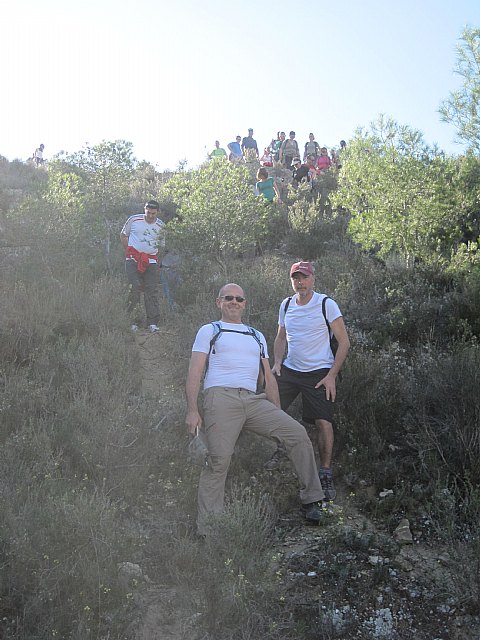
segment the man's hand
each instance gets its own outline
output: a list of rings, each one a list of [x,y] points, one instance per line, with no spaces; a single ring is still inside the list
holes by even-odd
[[[316,389],[323,385],[326,391],[326,399],[334,402],[336,397],[336,384],[335,377],[329,373],[321,380],[315,385]]]
[[[194,435],[197,429],[200,429],[202,424],[202,420],[200,415],[198,411],[191,411],[186,414],[185,424],[186,422],[187,430],[190,434]]]
[[[279,364],[274,364],[271,370],[274,375],[281,376],[281,363]]]

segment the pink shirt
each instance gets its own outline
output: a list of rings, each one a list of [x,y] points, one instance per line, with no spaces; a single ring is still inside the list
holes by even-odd
[[[317,171],[319,172],[323,171],[327,169],[331,166],[331,161],[329,157],[322,155],[318,157],[317,162]]]

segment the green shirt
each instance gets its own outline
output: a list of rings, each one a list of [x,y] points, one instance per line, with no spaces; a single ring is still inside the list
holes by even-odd
[[[227,153],[226,153],[225,149],[218,147],[220,148],[215,148],[210,154],[210,158],[215,157],[227,157]]]
[[[262,195],[268,200],[272,202],[276,194],[273,185],[275,180],[271,177],[270,177],[263,181],[259,181],[256,183],[256,187],[261,195]]]

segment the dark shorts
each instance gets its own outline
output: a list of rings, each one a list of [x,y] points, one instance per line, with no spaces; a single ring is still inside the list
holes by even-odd
[[[313,424],[315,420],[320,419],[332,422],[333,418],[333,411],[334,403],[330,400],[326,400],[325,388],[323,385],[315,390],[315,385],[328,374],[329,369],[322,369],[309,372],[304,372],[296,371],[282,365],[281,372],[281,376],[276,376],[279,390],[282,410],[286,410],[300,393],[302,397],[302,417],[305,422]]]

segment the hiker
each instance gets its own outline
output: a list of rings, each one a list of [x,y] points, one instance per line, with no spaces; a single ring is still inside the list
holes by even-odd
[[[241,136],[237,135],[236,140],[228,144],[227,147],[230,150],[229,159],[232,162],[239,162],[243,160],[243,156],[240,144],[241,140]]]
[[[286,136],[285,132],[282,131],[277,133],[277,139],[274,141],[272,141],[271,147],[274,154],[274,159],[276,162],[280,161],[280,150],[282,145],[285,140]]]
[[[33,161],[37,168],[38,168],[39,165],[43,165],[44,163],[43,153],[44,149],[44,145],[43,143],[39,145],[39,147],[35,149],[33,156]]]
[[[327,501],[335,500],[336,492],[331,469],[334,438],[332,422],[334,404],[336,396],[336,379],[349,350],[350,344],[341,311],[335,301],[325,295],[314,291],[315,278],[313,263],[302,261],[292,264],[290,271],[291,282],[295,295],[282,301],[279,312],[278,330],[274,345],[274,364],[272,371],[277,379],[282,409],[286,410],[301,392],[302,397],[303,421],[316,424],[320,459],[319,477]],[[276,468],[281,460],[283,450],[277,448],[271,459],[265,466],[270,469]],[[336,351],[332,337],[331,331],[339,345]]]
[[[309,133],[309,141],[305,143],[303,159],[304,163],[309,155],[313,155],[316,159],[320,154],[320,148],[318,143],[315,139],[314,133]]]
[[[312,155],[308,155],[310,156],[307,156],[306,163],[305,163],[308,168],[310,182],[313,184],[315,179],[317,175],[316,164],[316,157]]]
[[[259,194],[272,203],[276,195],[279,203],[282,203],[279,190],[274,178],[268,176],[268,172],[265,168],[261,167],[257,172],[257,177],[256,188]]]
[[[263,167],[273,167],[273,157],[270,146],[269,146],[265,148],[262,156],[260,159],[260,165]]]
[[[340,146],[339,150],[336,155],[336,166],[339,170],[342,166],[342,156],[344,153],[346,149],[346,143],[345,139],[340,141]]]
[[[254,149],[256,154],[257,159],[259,156],[259,152],[256,140],[253,137],[253,129],[249,127],[248,132],[248,136],[242,139],[241,148],[242,152],[245,156],[248,149]]]
[[[215,147],[213,151],[209,154],[209,159],[216,158],[222,158],[227,159],[227,155],[226,150],[220,147],[220,143],[217,139],[215,142]]]
[[[159,249],[164,247],[165,243],[164,230],[164,222],[158,217],[159,209],[159,202],[150,199],[144,206],[144,213],[135,214],[129,217],[122,229],[120,236],[125,255],[125,269],[129,285],[128,310],[134,314],[134,323],[131,327],[132,331],[138,331],[140,323],[140,293],[144,291],[144,303],[148,330],[153,333],[159,331],[160,310],[158,285],[159,277],[158,271]]]
[[[295,139],[295,135],[296,135],[294,131],[290,131],[288,139],[283,141],[280,148],[280,153],[279,158],[282,163],[286,168],[290,169],[291,167],[293,158],[300,156],[298,145],[297,141]]]
[[[331,160],[328,154],[328,151],[326,147],[322,147],[320,150],[320,155],[317,159],[317,164],[316,162],[317,169],[317,173],[319,174],[325,171],[330,168],[331,164]]]
[[[308,183],[310,180],[310,169],[308,165],[302,163],[299,157],[297,157],[292,159],[292,167],[293,185],[296,189],[300,183],[306,179]]]
[[[186,385],[187,410],[186,421],[187,430],[191,435],[203,428],[208,448],[208,465],[203,468],[199,479],[197,531],[201,535],[208,534],[208,520],[211,515],[221,513],[224,508],[225,481],[236,442],[243,429],[271,438],[284,446],[300,480],[300,495],[305,517],[309,522],[316,523],[320,521],[322,512],[318,502],[324,498],[317,472],[312,444],[304,427],[281,410],[277,385],[269,365],[266,341],[262,333],[242,323],[242,316],[247,305],[243,288],[231,282],[220,289],[216,302],[221,314],[221,321],[203,325],[198,331],[193,345]],[[197,405],[202,376],[204,370],[203,424]],[[258,380],[264,380],[265,392],[256,394]]]

